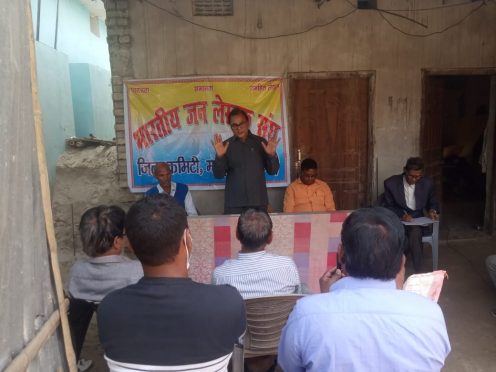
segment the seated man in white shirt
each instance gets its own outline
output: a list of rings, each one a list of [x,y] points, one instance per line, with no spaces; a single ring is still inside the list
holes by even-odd
[[[189,216],[197,216],[198,214],[192,198],[191,194],[187,185],[180,183],[176,183],[171,181],[172,172],[168,163],[160,162],[156,164],[154,171],[154,176],[157,180],[158,184],[148,190],[145,194],[148,196],[159,193],[160,194],[164,193],[171,196],[184,208]]]
[[[440,371],[451,348],[441,307],[433,301],[420,295],[402,290],[405,272],[405,258],[403,251],[405,236],[403,225],[394,213],[384,208],[358,209],[349,215],[343,225],[341,235],[342,246],[338,250],[339,259],[342,265],[342,269],[333,268],[320,279],[322,294],[308,296],[299,300],[293,310],[282,333],[279,346],[278,363],[285,372],[302,371],[345,371],[349,372],[374,371],[388,372],[405,371]]]
[[[249,209],[241,214],[238,221],[236,236],[241,244],[241,249],[237,259],[229,259],[215,269],[212,278],[212,284],[228,284],[237,288],[244,299],[256,297],[297,293],[301,293],[301,285],[298,271],[294,262],[290,257],[271,254],[265,251],[266,246],[272,242],[272,222],[270,217],[266,212]]]
[[[424,164],[421,158],[414,157],[408,159],[405,166],[402,174],[392,176],[384,181],[384,206],[397,215],[400,220],[407,222],[411,222],[414,218],[423,217],[425,214],[434,220],[439,220],[439,204],[435,194],[436,187],[433,179],[429,177],[424,177]],[[423,271],[422,237],[424,228],[421,226],[405,226],[407,241],[405,255],[411,254],[414,270],[418,273]]]

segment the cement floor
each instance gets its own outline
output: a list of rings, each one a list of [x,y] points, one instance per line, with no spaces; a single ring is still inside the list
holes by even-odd
[[[488,254],[496,254],[496,239],[487,238],[446,241],[441,242],[439,267],[447,271],[450,278],[445,282],[439,303],[444,313],[452,348],[451,352],[446,361],[444,371],[457,372],[496,371],[496,319],[490,314],[490,310],[496,308],[496,291],[493,287],[487,274],[484,261]]]
[[[489,238],[481,233],[477,233],[478,238],[460,239],[464,236],[472,236],[473,232],[467,227],[458,229],[457,240],[443,239],[440,244],[439,268],[448,271],[449,279],[445,281],[439,302],[444,312],[452,348],[451,352],[442,371],[459,372],[496,371],[496,319],[490,315],[490,309],[496,309],[496,290],[492,286],[484,265],[485,258],[490,254],[496,254],[496,238]],[[87,336],[82,356],[94,360],[92,371],[107,371],[102,355],[102,351],[98,341],[94,321]],[[430,249],[425,245],[425,267],[428,268],[432,265]]]
[[[474,228],[477,224],[481,224],[483,207],[482,201],[465,200],[454,201],[444,201],[440,227],[439,268],[447,271],[449,279],[445,280],[439,303],[444,313],[450,339],[452,350],[446,361],[443,371],[458,372],[496,371],[496,319],[490,313],[490,309],[496,309],[496,290],[492,285],[485,267],[485,258],[491,254],[496,254],[496,237],[490,238],[485,233]],[[425,245],[425,269],[432,267],[431,252],[428,245]]]

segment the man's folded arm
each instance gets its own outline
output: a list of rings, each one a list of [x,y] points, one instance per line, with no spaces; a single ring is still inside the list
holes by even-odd
[[[396,214],[400,219],[405,213],[403,209],[397,206],[395,202],[391,192],[388,187],[384,183],[384,197],[383,199],[384,203],[384,207],[390,210]]]
[[[265,155],[265,168],[268,174],[271,175],[276,175],[279,170],[280,165],[278,157],[276,153],[274,156],[270,156],[266,154]]]

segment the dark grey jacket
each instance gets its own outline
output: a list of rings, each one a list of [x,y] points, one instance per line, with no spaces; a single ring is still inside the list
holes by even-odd
[[[265,176],[265,170],[268,174],[273,175],[277,173],[279,169],[279,160],[276,154],[272,157],[267,155],[262,146],[261,142],[268,143],[265,139],[249,132],[248,138],[243,142],[234,136],[227,139],[224,143],[228,142],[229,146],[225,155],[221,158],[216,157],[213,166],[213,171],[214,177],[219,178],[226,177],[225,196],[225,207],[256,207],[268,205],[268,199]]]

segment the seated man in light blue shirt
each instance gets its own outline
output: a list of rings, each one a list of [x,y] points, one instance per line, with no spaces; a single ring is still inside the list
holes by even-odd
[[[278,362],[285,372],[300,371],[382,371],[440,371],[450,350],[450,344],[442,311],[436,303],[420,295],[401,290],[403,284],[405,258],[403,254],[405,235],[403,226],[395,214],[384,208],[369,208],[354,211],[344,222],[341,234],[342,245],[338,252],[343,269],[334,269],[324,274],[320,281],[322,294],[308,296],[298,301],[281,335]]]
[[[274,255],[265,251],[266,246],[272,242],[272,221],[267,212],[253,209],[249,209],[241,213],[238,222],[236,236],[241,244],[241,250],[236,259],[227,260],[221,265],[215,269],[212,278],[212,284],[228,284],[236,288],[244,299],[256,297],[300,293],[301,287],[298,270],[292,258],[285,256]]]

